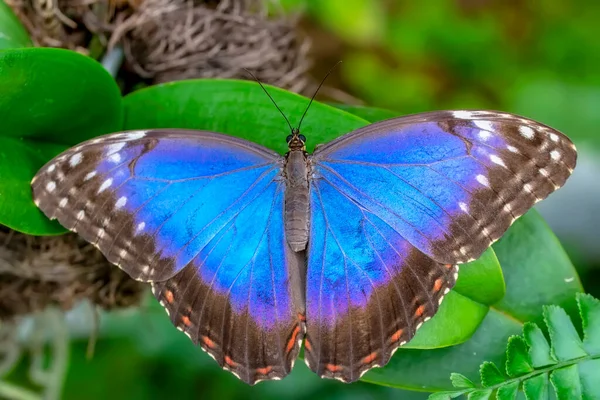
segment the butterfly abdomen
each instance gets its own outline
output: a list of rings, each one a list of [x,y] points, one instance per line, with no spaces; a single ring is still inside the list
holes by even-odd
[[[309,190],[308,185],[308,168],[306,154],[301,150],[291,150],[287,155],[285,169],[286,178],[285,207],[284,222],[287,241],[293,251],[298,252],[305,249],[308,239],[309,202],[308,197]]]

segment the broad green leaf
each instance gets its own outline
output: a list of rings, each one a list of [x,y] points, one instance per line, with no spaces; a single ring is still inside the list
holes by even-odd
[[[600,301],[587,294],[581,294],[578,298],[581,309],[581,316],[583,327],[584,338],[583,343],[585,350],[589,353],[600,353]]]
[[[510,383],[499,388],[497,392],[497,399],[500,400],[512,400],[516,399],[519,388],[519,383],[520,382],[517,381]]]
[[[552,353],[558,361],[566,361],[581,357],[585,357],[587,354],[583,348],[583,344],[572,322],[564,310],[557,306],[546,306],[544,309],[544,316],[548,329],[551,341],[551,345]]]
[[[257,83],[248,81],[208,79],[199,79],[162,84],[139,90],[124,97],[125,113],[125,129],[162,128],[183,128],[208,130],[245,138],[275,150],[283,154],[287,151],[286,136],[290,133],[290,129],[284,119]],[[319,102],[313,102],[301,126],[301,131],[307,138],[307,148],[310,152],[317,144],[327,142],[343,134],[368,124],[366,120]],[[281,89],[264,85],[295,128],[310,99]]]
[[[550,380],[553,386],[559,400],[563,400],[582,399],[581,387],[579,379],[578,369],[577,365],[573,365],[555,370],[550,375]]]
[[[524,338],[529,347],[529,352],[532,362],[533,368],[538,368],[554,364],[557,362],[552,353],[550,347],[550,345],[546,339],[541,329],[535,323],[526,323],[523,328]]]
[[[0,223],[24,232],[34,232],[38,231],[49,232],[61,232],[65,230],[55,221],[50,221],[33,203],[30,184],[31,179],[36,172],[41,167],[51,158],[63,150],[64,146],[41,142],[34,146],[26,141],[17,139],[0,136],[0,173],[2,177],[0,184]]]
[[[66,231],[55,223],[51,223],[44,218],[31,200],[30,182],[38,168],[59,152],[70,146],[89,138],[121,129],[122,120],[121,98],[118,87],[101,65],[87,57],[68,50],[43,48],[26,48],[0,51],[0,120],[2,124],[1,138],[6,147],[2,148],[3,154],[0,160],[0,224],[29,234],[40,235],[60,233]]]
[[[516,221],[506,233],[493,247],[503,270],[506,284],[506,296],[494,306],[522,321],[542,322],[542,306],[548,304],[555,304],[564,307],[572,317],[577,315],[577,307],[574,299],[575,293],[583,291],[577,272],[557,239],[546,223],[535,210],[531,210]]]
[[[345,111],[362,118],[372,123],[392,118],[401,116],[403,114],[391,110],[373,107],[358,106],[352,105],[348,105],[336,103],[330,103],[331,106],[338,108]]]
[[[287,151],[285,138],[289,133],[289,126],[257,83],[247,81],[231,80],[188,80],[159,85],[137,91],[125,97],[125,129],[164,128],[178,128],[201,129],[230,134],[264,145],[282,153]],[[457,291],[446,298],[439,313],[422,327],[406,348],[435,348],[464,342],[471,336],[487,312],[487,307],[503,295],[504,288],[501,270],[492,252],[479,260],[462,267],[459,281],[465,281],[463,291],[459,283]],[[343,134],[368,124],[366,120],[322,103],[314,102],[303,121],[301,130],[306,137],[309,150],[319,143],[325,143]],[[282,110],[295,126],[307,106],[309,99],[265,84],[267,89]]]
[[[459,277],[454,290],[483,304],[491,305],[496,303],[504,297],[506,288],[500,262],[491,248],[485,252],[476,260],[466,264],[460,265]]]
[[[547,399],[549,394],[548,383],[548,374],[540,374],[528,379],[523,382],[523,390],[528,400]]]
[[[413,339],[404,346],[405,349],[430,349],[450,346],[463,342],[468,339],[481,323],[487,314],[489,307],[470,298],[455,291],[450,291],[446,296],[440,307],[438,313],[429,321],[425,323],[417,332]]]
[[[377,368],[370,371],[363,377],[364,381],[413,390],[439,391],[452,389],[452,385],[448,379],[451,373],[459,371],[470,380],[475,380],[479,378],[479,367],[483,359],[499,364],[504,363],[506,342],[507,338],[520,332],[521,324],[517,321],[491,308],[480,326],[469,340],[459,345],[443,348],[427,350],[415,350],[400,348],[385,368]]]
[[[529,353],[527,344],[524,338],[520,336],[514,336],[508,339],[506,369],[507,373],[510,377],[521,376],[534,370]]]
[[[32,43],[26,30],[21,23],[10,7],[6,4],[4,0],[0,0],[0,50],[32,46]]]
[[[461,374],[456,373],[452,373],[450,377],[453,386],[457,388],[475,388],[475,384],[470,380],[468,378]]]
[[[484,387],[489,387],[494,386],[501,383],[505,381],[506,379],[502,373],[494,363],[490,362],[484,362],[481,366],[480,370],[481,382]]]

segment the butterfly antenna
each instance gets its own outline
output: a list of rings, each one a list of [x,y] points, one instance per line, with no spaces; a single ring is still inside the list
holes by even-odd
[[[324,77],[318,86],[312,97],[301,118],[299,122],[297,130],[299,131],[302,122],[307,113],[307,112],[311,105],[318,92],[324,83],[327,78],[331,73],[342,61],[340,60],[332,67],[331,68]]]
[[[263,90],[275,106],[279,111],[286,121],[290,129],[290,131],[293,131],[293,128],[289,120],[277,104],[273,98],[266,89],[258,78],[249,70],[245,68],[243,68],[247,73],[253,77]]]

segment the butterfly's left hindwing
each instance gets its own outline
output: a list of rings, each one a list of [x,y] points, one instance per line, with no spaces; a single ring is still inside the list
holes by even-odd
[[[135,279],[152,282],[155,295],[166,308],[174,324],[198,343],[222,366],[250,384],[263,379],[278,379],[288,374],[297,355],[304,330],[298,272],[295,256],[287,250],[282,222],[284,182],[280,177],[283,159],[277,154],[247,141],[209,132],[176,130],[128,132],[104,136],[84,143],[56,157],[39,171],[32,184],[35,202],[44,213],[97,246],[110,261],[118,265]]]

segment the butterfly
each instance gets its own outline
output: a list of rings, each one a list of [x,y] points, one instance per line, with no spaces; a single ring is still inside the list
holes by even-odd
[[[369,369],[387,364],[394,352],[413,337],[417,329],[434,314],[458,277],[458,265],[478,258],[521,215],[564,184],[576,165],[576,148],[565,135],[536,121],[500,111],[431,111],[370,124],[318,147],[311,155],[304,150],[307,138],[296,129],[286,138],[289,150],[284,156],[250,141],[217,133],[197,130],[157,129],[120,132],[95,138],[65,151],[43,166],[32,181],[34,203],[48,216],[98,247],[106,258],[137,280],[151,283],[153,293],[169,314],[171,321],[223,367],[248,384],[284,377],[290,373],[303,341],[307,366],[320,376],[348,382],[356,381]]]

